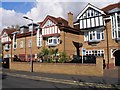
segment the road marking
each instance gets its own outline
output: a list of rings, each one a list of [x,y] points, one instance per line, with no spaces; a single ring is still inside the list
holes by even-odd
[[[117,85],[114,87],[112,85],[104,84],[90,83],[84,82],[80,82],[72,80],[68,80],[60,79],[50,78],[37,76],[33,76],[20,74],[10,73],[4,73],[10,76],[12,76],[24,78],[36,80],[38,80],[50,82],[58,83],[67,84],[74,85],[85,86],[86,88],[86,86],[99,88],[115,88],[120,89],[120,86],[118,85]]]

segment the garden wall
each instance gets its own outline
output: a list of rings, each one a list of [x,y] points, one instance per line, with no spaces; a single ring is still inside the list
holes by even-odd
[[[33,65],[33,72],[37,72],[50,73],[65,74],[80,75],[96,76],[102,76],[103,74],[103,59],[99,57],[100,58],[96,58],[96,64],[80,64],[76,63],[78,64],[72,63],[46,63],[34,62]],[[28,62],[11,62],[10,67],[10,69],[14,70],[29,71],[30,71],[30,63]]]

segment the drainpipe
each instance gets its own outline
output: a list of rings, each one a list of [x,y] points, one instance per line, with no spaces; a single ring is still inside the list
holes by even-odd
[[[64,33],[64,53],[65,51],[65,31]]]
[[[108,34],[108,30],[106,26],[105,29],[106,27],[106,32],[107,44],[107,59],[108,57],[107,65],[107,69],[109,69],[109,47]]]

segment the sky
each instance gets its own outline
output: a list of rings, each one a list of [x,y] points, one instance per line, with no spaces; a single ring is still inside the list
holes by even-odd
[[[67,14],[70,10],[72,12],[74,17],[74,21],[76,21],[76,17],[87,4],[88,3],[90,3],[95,6],[101,9],[102,8],[110,4],[117,3],[120,1],[118,0],[2,0],[0,4],[0,22],[1,20],[0,27],[0,32],[5,28],[12,25],[17,25],[21,26],[22,25],[26,25],[31,22],[30,21],[23,18],[23,16],[26,16],[33,19],[35,23],[36,22],[40,22],[44,20],[44,19],[47,15],[51,15],[57,17],[61,17],[67,20]]]

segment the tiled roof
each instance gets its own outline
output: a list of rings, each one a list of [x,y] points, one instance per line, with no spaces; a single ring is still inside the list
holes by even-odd
[[[57,18],[49,15],[47,15],[47,16],[44,20],[44,21],[39,23],[43,26],[46,21],[46,20],[50,19],[51,20],[56,24],[58,25],[59,23],[59,25],[68,26],[68,21],[60,17]]]
[[[120,8],[120,1],[119,3],[111,4],[101,9],[102,10],[107,13],[109,13],[107,12],[115,8]]]
[[[15,29],[3,29],[2,33],[1,34],[1,35],[5,32],[9,35],[14,32],[18,30]]]

